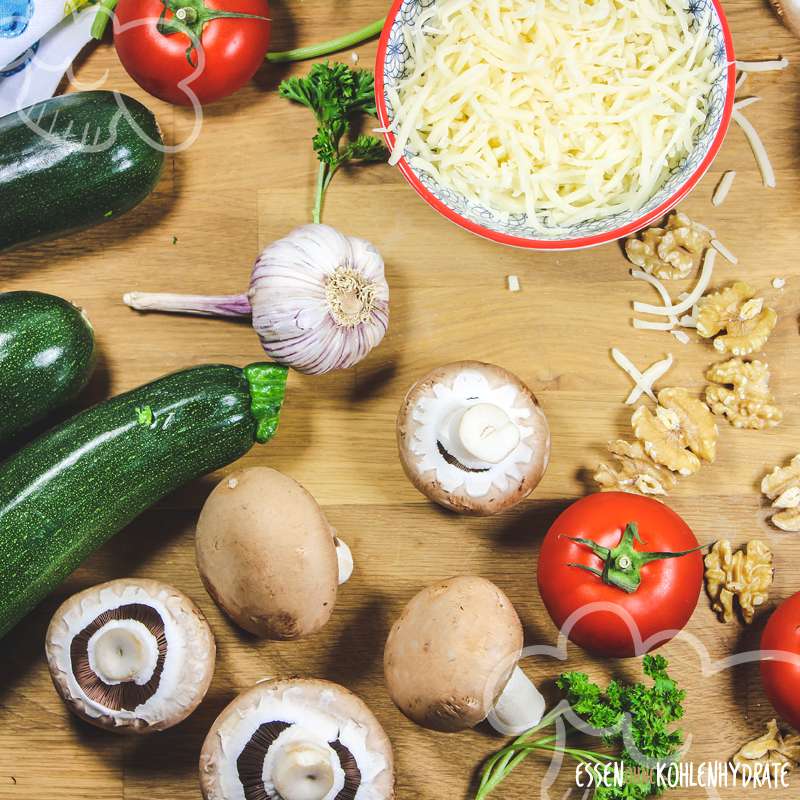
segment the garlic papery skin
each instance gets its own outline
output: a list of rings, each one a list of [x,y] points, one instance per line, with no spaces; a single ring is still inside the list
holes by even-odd
[[[253,310],[253,326],[259,335],[266,352],[279,363],[286,364],[306,374],[321,374],[351,367],[363,359],[383,338],[388,327],[389,305],[389,289],[385,279],[383,261],[377,250],[365,240],[345,236],[333,228],[323,224],[309,224],[301,227],[265,249],[254,266],[249,297]]]
[[[382,341],[388,327],[389,311],[389,289],[385,277],[383,260],[375,247],[365,240],[346,236],[327,224],[309,224],[296,229],[264,249],[254,265],[249,293],[237,295],[211,296],[132,292],[123,295],[123,301],[133,309],[228,317],[252,317],[252,323],[267,354],[276,362],[307,374],[321,374],[354,366]]]

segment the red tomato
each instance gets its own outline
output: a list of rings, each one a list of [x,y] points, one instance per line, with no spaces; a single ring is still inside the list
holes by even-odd
[[[120,0],[116,10],[114,29],[116,50],[125,69],[138,84],[152,95],[177,105],[191,105],[193,95],[204,105],[232,94],[249,81],[264,62],[269,43],[271,25],[268,19],[238,18],[210,18],[203,23],[203,15],[221,11],[269,17],[268,0]],[[184,15],[188,21],[197,18],[188,26],[194,30],[200,45],[191,51],[192,65],[187,59],[187,51],[192,45],[192,37],[183,32],[167,33],[160,29],[159,18],[166,7],[164,19],[167,24],[176,24],[176,14]]]
[[[760,664],[762,681],[766,693],[776,712],[795,728],[800,728],[800,591],[784,602],[774,611],[765,628],[761,640],[761,651],[784,651],[779,660],[768,660],[763,656]]]
[[[654,649],[667,641],[685,626],[696,606],[702,586],[704,566],[701,554],[697,551],[676,557],[648,559],[644,554],[680,553],[698,548],[698,542],[688,525],[661,501],[619,491],[590,494],[571,505],[555,521],[543,541],[538,568],[538,584],[545,605],[559,631],[570,617],[594,602],[606,604],[605,608],[590,610],[575,620],[568,634],[570,640],[591,652],[612,657],[630,657]],[[609,566],[605,578],[595,572],[605,570],[605,561],[587,545],[572,541],[567,537],[579,537],[605,549]],[[632,529],[625,535],[629,545],[617,548],[631,522],[638,527],[639,542],[632,535]],[[634,625],[646,646],[637,644],[628,622]]]

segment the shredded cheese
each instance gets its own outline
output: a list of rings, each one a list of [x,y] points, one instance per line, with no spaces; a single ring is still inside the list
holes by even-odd
[[[759,72],[774,71],[786,69],[789,65],[789,61],[783,57],[778,59],[759,61],[736,61],[736,68],[744,73],[753,72]]]
[[[715,190],[712,199],[712,204],[715,206],[720,206],[727,197],[736,176],[736,171],[730,170],[724,173]]]
[[[689,336],[684,331],[676,330],[671,330],[670,333],[674,336],[676,340],[685,345],[691,341]]]
[[[519,280],[518,276],[514,275],[507,275],[507,287],[509,291],[514,292],[519,292],[521,289]]]
[[[737,78],[735,85],[735,92],[738,92],[743,86],[747,79],[749,73],[742,71]]]
[[[717,239],[712,239],[710,243],[713,248],[728,261],[733,264],[738,264],[738,259],[722,242]]]
[[[634,301],[634,310],[639,313],[668,316],[676,316],[693,307],[706,291],[712,276],[717,251],[713,248],[708,248],[705,254],[701,270],[696,284],[686,297],[676,305],[670,306],[666,305],[658,306]]]
[[[772,280],[772,284],[773,288],[778,289],[784,289],[786,282],[782,277],[777,277]]]
[[[438,0],[419,14],[414,24],[405,29],[405,44],[410,52],[407,75],[387,90],[397,134],[390,162],[395,164],[406,154],[414,168],[431,174],[439,183],[503,215],[525,214],[531,228],[561,227],[641,208],[688,153],[706,119],[709,89],[724,65],[714,63],[705,19],[696,24],[680,0],[587,0]]]
[[[733,107],[735,109],[741,110],[757,102],[761,99],[759,96],[750,96],[735,101]]]
[[[631,270],[631,276],[635,279],[641,280],[646,282],[655,288],[661,298],[664,305],[668,306],[672,305],[672,300],[666,288],[661,281],[654,276],[641,270]],[[634,327],[658,330],[660,329],[669,330],[669,327],[666,328],[660,327],[667,324],[671,327],[677,324],[677,319],[673,314],[670,318],[669,323],[662,323],[636,324],[638,320],[634,320]],[[653,328],[652,325],[659,325],[659,328]]]
[[[733,120],[740,126],[746,137],[753,153],[762,176],[763,185],[769,188],[774,188],[776,184],[775,174],[764,145],[755,129],[749,121],[738,109],[734,108],[732,115]]]
[[[613,360],[633,380],[635,385],[624,402],[629,406],[637,402],[643,393],[655,401],[656,399],[653,389],[654,383],[662,377],[669,370],[673,363],[673,356],[669,353],[666,358],[656,362],[646,369],[644,373],[640,372],[626,355],[616,348],[612,348],[611,353]]]

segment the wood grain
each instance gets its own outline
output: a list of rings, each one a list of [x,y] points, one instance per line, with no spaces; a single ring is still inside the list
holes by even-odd
[[[224,619],[203,590],[193,562],[193,531],[198,509],[220,474],[197,482],[159,504],[94,556],[20,627],[0,644],[0,800],[43,797],[175,800],[198,797],[195,760],[212,719],[237,692],[266,675],[311,674],[345,683],[369,702],[395,744],[400,800],[467,799],[477,764],[502,743],[485,728],[457,736],[429,733],[413,726],[391,705],[382,680],[382,649],[387,630],[404,604],[422,585],[458,573],[478,573],[495,581],[509,594],[523,619],[528,644],[554,641],[555,633],[534,586],[539,541],[557,512],[586,491],[586,469],[594,467],[606,440],[628,431],[627,377],[609,361],[609,347],[618,346],[642,367],[671,351],[677,359],[668,383],[699,389],[714,354],[707,344],[681,345],[667,335],[631,329],[629,301],[651,298],[651,289],[630,280],[618,245],[556,256],[506,249],[471,236],[436,215],[389,168],[371,167],[336,176],[324,220],[374,242],[385,257],[392,292],[391,331],[370,358],[350,372],[313,379],[293,374],[279,436],[267,446],[254,449],[239,465],[269,464],[295,477],[313,493],[354,551],[358,566],[324,632],[298,643],[260,643],[240,633]],[[175,369],[211,360],[245,364],[260,357],[259,342],[247,324],[133,313],[120,303],[124,290],[163,290],[226,293],[243,290],[258,248],[309,219],[315,166],[310,115],[277,97],[278,80],[308,67],[265,68],[247,89],[207,110],[198,140],[171,158],[156,192],[134,213],[87,233],[0,257],[0,286],[61,293],[86,309],[96,328],[101,356],[96,376],[81,403],[85,405]],[[765,470],[800,450],[800,364],[796,358],[800,299],[798,206],[800,154],[797,120],[800,78],[794,65],[786,73],[751,76],[744,89],[764,98],[747,112],[762,134],[777,170],[778,189],[764,189],[742,133],[733,128],[717,161],[683,208],[708,226],[740,257],[739,266],[719,265],[715,284],[743,277],[764,291],[780,312],[780,323],[765,352],[786,420],[777,431],[740,433],[723,425],[717,463],[683,483],[670,502],[705,542],[724,535],[738,542],[761,536],[775,548],[777,571],[773,596],[751,629],[717,623],[704,596],[688,628],[716,659],[753,648],[771,607],[800,588],[800,540],[770,528],[756,487]],[[186,723],[165,734],[137,740],[108,736],[73,719],[54,694],[42,655],[42,635],[56,604],[81,587],[126,574],[164,579],[189,593],[208,615],[219,641],[219,666],[208,699]],[[492,519],[459,518],[430,505],[406,481],[395,453],[395,414],[408,385],[436,364],[464,358],[493,361],[519,374],[539,396],[553,429],[553,463],[537,493],[519,508]],[[694,650],[676,641],[664,649],[688,694],[685,728],[692,735],[689,759],[727,758],[772,715],[753,665],[704,676]],[[365,0],[305,2],[274,5],[275,49],[317,41],[360,26],[385,12],[384,4]],[[761,0],[731,0],[726,6],[740,56],[800,58],[800,49]],[[106,85],[141,98],[154,109],[170,143],[184,142],[194,124],[192,114],[149,99],[125,75],[107,43],[83,59],[77,77],[86,84],[107,74]],[[518,800],[538,795],[547,763],[533,758],[497,794]],[[599,675],[637,676],[637,662],[604,663],[571,649],[566,664]],[[713,187],[726,168],[739,173],[727,202],[717,210],[709,204]],[[530,675],[548,688],[563,665],[542,659],[524,664]],[[567,767],[549,796],[562,798],[574,782]],[[523,291],[511,294],[504,283],[508,274],[518,274]],[[362,66],[373,63],[375,43],[359,48]],[[702,797],[702,790],[678,790],[673,797]],[[788,280],[783,292],[770,288],[773,276]],[[750,797],[752,791],[728,790],[724,798]],[[797,797],[794,788],[770,796]]]

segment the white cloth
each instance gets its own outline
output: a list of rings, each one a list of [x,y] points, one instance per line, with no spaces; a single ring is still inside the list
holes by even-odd
[[[64,16],[64,0],[0,0],[0,63],[5,65],[0,71],[0,116],[8,114],[52,96],[75,58],[91,39],[91,25],[98,11],[96,6],[91,6],[78,14]]]

